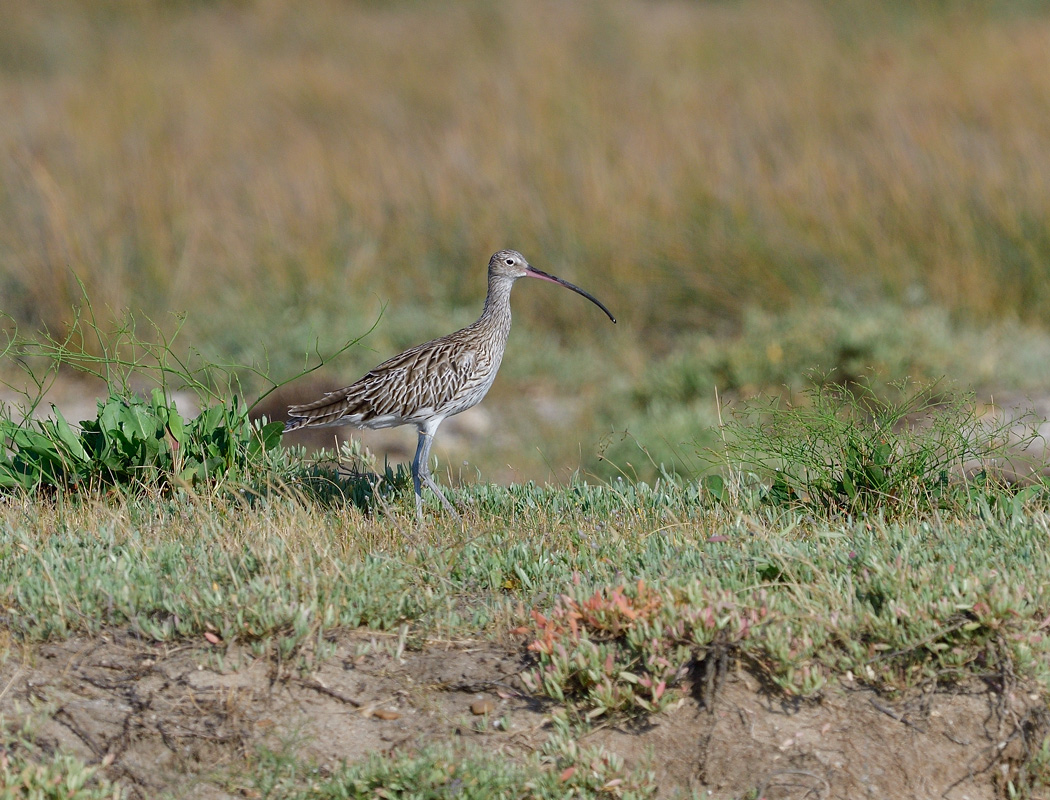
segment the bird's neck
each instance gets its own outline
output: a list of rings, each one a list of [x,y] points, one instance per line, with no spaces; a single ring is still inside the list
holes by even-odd
[[[510,297],[513,281],[500,277],[490,276],[483,312],[477,324],[484,327],[495,327],[504,331],[504,336],[509,331],[511,319]]]

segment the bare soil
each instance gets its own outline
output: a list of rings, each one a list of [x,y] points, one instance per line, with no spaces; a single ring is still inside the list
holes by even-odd
[[[0,668],[0,714],[9,722],[28,716],[35,718],[39,746],[69,749],[127,787],[131,797],[238,798],[258,796],[248,775],[250,760],[260,747],[292,747],[299,757],[315,762],[322,774],[343,760],[356,761],[372,752],[395,753],[439,741],[464,741],[515,757],[541,746],[548,736],[549,703],[527,696],[518,675],[527,665],[524,642],[431,642],[410,650],[398,638],[351,632],[336,639],[332,654],[310,672],[222,644],[160,645],[142,642],[122,630],[99,636],[37,646],[11,655]],[[667,711],[643,723],[606,724],[586,736],[586,744],[605,746],[633,764],[650,764],[663,797],[686,796],[689,790],[708,790],[711,797],[818,798],[945,798],[979,800],[1001,797],[1044,730],[1042,703],[1001,676],[950,688],[934,687],[892,700],[846,680],[829,689],[819,701],[789,701],[771,691],[745,669],[731,666],[716,684],[698,678]]]

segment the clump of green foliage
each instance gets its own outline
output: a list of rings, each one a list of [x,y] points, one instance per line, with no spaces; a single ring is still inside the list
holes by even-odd
[[[0,490],[22,490],[26,491],[99,489],[109,487],[138,487],[165,490],[178,483],[199,484],[221,480],[247,482],[266,465],[267,454],[279,445],[283,426],[281,422],[263,423],[250,421],[246,407],[238,398],[210,407],[192,419],[185,420],[171,400],[156,388],[148,401],[135,394],[125,395],[113,394],[99,402],[96,419],[81,421],[79,433],[72,428],[57,408],[52,406],[53,418],[17,421],[0,416],[0,442],[8,443],[7,453],[0,452]]]
[[[586,466],[601,477],[619,474],[649,480],[663,469],[696,476],[712,465],[709,451],[720,445],[718,401],[738,404],[758,395],[778,396],[781,403],[806,404],[816,381],[832,390],[839,385],[859,392],[864,398],[891,404],[903,401],[901,386],[926,386],[948,378],[956,384],[984,392],[993,386],[997,394],[1037,390],[1050,380],[1050,336],[1040,330],[1009,321],[977,323],[954,319],[945,309],[927,305],[910,308],[886,302],[852,306],[848,304],[804,305],[775,313],[752,309],[745,313],[734,336],[684,335],[666,356],[647,362],[643,371],[606,397],[600,415],[611,430],[628,430],[629,437],[609,436],[601,459]]]
[[[829,514],[880,514],[889,517],[968,507],[975,500],[1025,491],[1025,498],[1043,491],[1039,484],[1023,487],[1017,483],[1034,472],[1025,468],[1023,449],[1039,436],[1029,416],[1011,420],[1000,414],[981,415],[972,394],[957,395],[935,383],[918,386],[904,382],[891,387],[891,398],[858,383],[852,388],[817,379],[795,403],[778,397],[746,402],[735,409],[723,427],[722,455],[739,488],[746,486],[748,478],[757,478],[759,499],[775,504],[795,505]],[[730,488],[721,476],[705,478],[705,485],[717,499],[725,499]]]
[[[169,336],[154,324],[147,339],[138,335],[135,317],[127,313],[108,330],[99,326],[87,294],[72,326],[61,339],[44,332],[29,339],[9,330],[0,350],[0,358],[21,368],[26,380],[25,388],[4,383],[26,399],[19,407],[0,403],[0,492],[88,492],[108,489],[169,492],[173,487],[263,486],[292,480],[324,477],[316,464],[308,464],[301,450],[291,454],[279,448],[284,423],[252,418],[251,411],[269,392],[249,405],[238,394],[241,373],[269,382],[271,392],[282,385],[271,381],[265,372],[253,366],[216,364],[194,353],[180,355],[173,346],[182,324]],[[99,380],[109,395],[97,402],[97,415],[73,427],[55,405],[43,419],[35,413],[52,383],[61,371],[75,371]],[[193,416],[183,415],[173,398],[182,391],[204,410]],[[320,364],[303,369],[293,380],[324,365],[325,357],[319,357]],[[345,492],[355,482],[329,480]],[[154,385],[147,398],[136,387]],[[335,354],[341,353],[355,343],[351,340]]]

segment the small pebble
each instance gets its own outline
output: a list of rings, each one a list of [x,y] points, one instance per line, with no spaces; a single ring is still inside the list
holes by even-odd
[[[400,718],[400,713],[391,710],[383,709],[376,709],[372,714],[373,716],[383,720],[395,720]]]
[[[496,708],[496,702],[489,698],[484,698],[473,702],[470,707],[471,713],[478,716],[492,713]]]

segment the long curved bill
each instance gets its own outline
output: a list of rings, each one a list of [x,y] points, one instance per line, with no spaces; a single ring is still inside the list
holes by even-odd
[[[614,323],[616,323],[616,319],[611,313],[602,303],[589,293],[569,282],[528,265],[525,268],[528,275],[555,283],[570,289],[586,298],[599,307],[610,319]]]

